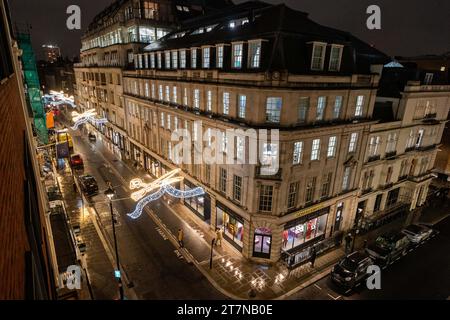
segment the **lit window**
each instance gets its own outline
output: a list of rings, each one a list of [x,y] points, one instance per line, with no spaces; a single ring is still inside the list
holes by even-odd
[[[357,101],[355,111],[355,116],[357,117],[361,117],[363,114],[364,96],[360,95],[357,97]]]
[[[161,85],[159,85],[159,100],[162,101],[163,101],[163,86]]]
[[[210,48],[208,47],[204,48],[203,49],[203,68],[209,68],[210,66]]]
[[[191,49],[191,68],[195,69],[197,66],[197,49]]]
[[[333,119],[338,119],[340,116],[343,100],[343,97],[341,96],[336,96],[335,101],[334,107],[333,110]]]
[[[345,167],[344,172],[342,187],[342,191],[343,189],[344,191],[349,189],[350,183],[351,167]]]
[[[165,54],[165,67],[166,69],[170,69],[170,61],[171,57],[170,55],[170,51],[166,51]]]
[[[272,211],[273,190],[273,186],[269,185],[261,185],[260,189],[259,206],[259,211],[263,211],[268,212]]]
[[[173,69],[177,69],[178,67],[178,53],[177,51],[173,51],[171,54],[172,58],[172,67]]]
[[[381,138],[378,136],[374,136],[370,138],[369,149],[369,155],[370,157],[375,156],[377,155],[379,150],[379,146],[381,142]]]
[[[323,70],[324,64],[325,52],[326,48],[326,44],[322,43],[314,43],[312,55],[311,69],[314,70]]]
[[[236,153],[237,159],[241,160],[242,162],[244,159],[244,145],[245,141],[243,137],[236,136]]]
[[[160,118],[161,122],[161,127],[164,127],[165,123],[165,119],[164,114],[162,111],[160,115],[161,119]]]
[[[336,147],[337,137],[335,136],[333,136],[329,138],[327,154],[327,157],[334,157],[336,153]]]
[[[183,101],[183,103],[186,107],[188,104],[188,93],[187,88],[184,88]]]
[[[199,109],[200,107],[200,91],[199,89],[195,89],[194,92],[194,102],[193,100],[194,104],[193,106],[195,109]]]
[[[339,71],[340,69],[341,60],[342,54],[342,46],[340,46],[332,45],[330,54],[329,71]]]
[[[388,138],[386,148],[386,153],[394,152],[396,149],[397,137],[397,133],[390,133],[388,136]]]
[[[156,54],[152,53],[150,55],[150,66],[153,70],[155,67],[155,55]]]
[[[180,68],[184,69],[185,67],[186,69],[186,50],[181,50],[180,53]]]
[[[243,50],[243,44],[241,43],[236,43],[238,44],[233,44],[232,50],[233,54],[232,61],[233,59],[233,68],[238,68],[239,70],[242,66]]]
[[[212,92],[213,91],[209,90],[207,92],[207,102],[206,107],[207,111],[211,112],[212,110]]]
[[[228,92],[224,92],[223,95],[223,114],[227,115],[229,114],[230,100],[230,94]]]
[[[165,88],[165,100],[166,102],[170,102],[170,88],[171,87],[167,86]]]
[[[358,133],[352,133],[350,137],[349,148],[348,147],[348,152],[355,152],[356,150],[357,145]]]
[[[224,46],[220,45],[222,46],[217,46],[217,56],[216,67],[219,68],[223,68],[224,50]]]
[[[268,97],[266,103],[266,122],[277,123],[281,122],[280,121],[281,112],[282,104],[282,98],[276,97]]]
[[[319,121],[323,120],[324,118],[326,103],[326,97],[322,96],[318,98],[318,101],[316,113],[316,120]]]
[[[175,86],[173,86],[172,97],[172,101],[175,105],[177,102],[177,87]]]
[[[293,158],[293,163],[294,165],[302,163],[303,146],[303,142],[299,141],[294,143]]]
[[[162,54],[163,53],[159,52],[157,54],[157,65],[158,69],[161,69],[162,67]]]
[[[418,132],[416,139],[416,143],[415,144],[416,148],[420,147],[422,145],[424,133],[424,129],[420,129]]]
[[[247,99],[246,95],[239,95],[238,101],[239,105],[239,112],[238,114],[239,118],[245,119],[246,115],[246,109]]]
[[[249,45],[249,67],[252,68],[259,68],[260,66],[261,52],[261,42],[259,41],[257,42],[250,42]]]
[[[320,139],[314,139],[312,145],[311,160],[319,160],[320,150]]]
[[[169,129],[170,131],[171,127],[171,116],[169,113],[167,116],[167,129]]]

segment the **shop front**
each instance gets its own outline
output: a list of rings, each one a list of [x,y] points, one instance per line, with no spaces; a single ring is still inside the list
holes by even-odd
[[[263,227],[254,230],[253,254],[253,257],[268,259],[270,259],[271,250],[272,242],[272,233],[271,229]]]
[[[289,266],[297,265],[307,260],[310,256],[312,247],[325,239],[325,235],[330,207],[326,207],[313,212],[309,213],[287,223],[284,228],[282,236],[282,256]]]
[[[137,146],[134,144],[130,142],[130,144],[131,160],[134,162],[138,162],[140,165],[141,157],[141,149]]]
[[[217,201],[216,206],[216,227],[222,229],[224,238],[236,248],[241,252],[243,248],[244,219],[223,204]]]
[[[153,176],[156,177],[160,177],[161,175],[161,162],[156,159],[149,154],[145,152],[144,153],[144,166],[145,170]]]
[[[192,211],[204,221],[210,224],[211,214],[211,200],[209,195],[206,193],[200,196],[189,198],[184,198],[184,204]],[[197,186],[185,179],[184,182],[184,190],[187,191],[196,188]]]

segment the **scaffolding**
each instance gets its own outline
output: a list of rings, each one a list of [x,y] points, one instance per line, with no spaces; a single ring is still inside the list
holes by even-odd
[[[35,54],[31,42],[30,27],[19,27],[16,25],[15,35],[18,42],[19,47],[22,51],[22,65],[24,76],[24,83],[27,99],[32,111],[34,120],[34,125],[39,142],[44,145],[48,143],[48,132],[46,124],[46,115],[42,101],[38,71],[37,71]]]

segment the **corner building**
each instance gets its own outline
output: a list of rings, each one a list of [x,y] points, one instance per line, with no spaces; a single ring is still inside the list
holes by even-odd
[[[228,144],[232,143],[236,159],[242,158],[242,164],[181,164],[185,181],[181,188],[203,187],[206,191],[205,197],[183,201],[190,210],[213,230],[217,227],[224,229],[224,238],[236,249],[236,253],[260,263],[274,263],[280,260],[293,267],[308,259],[313,244],[321,252],[333,247],[345,231],[353,228],[357,206],[359,181],[371,125],[377,123],[372,119],[379,78],[376,72],[389,60],[386,56],[348,33],[322,26],[310,20],[306,13],[293,10],[284,5],[274,6],[255,1],[224,8],[220,12],[185,21],[177,30],[152,43],[133,57],[133,67],[123,71],[124,117],[130,158],[139,162],[151,175],[158,176],[176,167],[171,136],[175,128],[188,129],[195,138],[198,128],[197,121],[201,121],[203,132],[224,132],[229,129],[279,130],[279,142],[269,141],[258,146],[258,154],[267,162],[279,160],[279,169],[269,175],[262,174],[265,167],[260,164],[248,164],[250,138],[239,134],[230,141],[222,136],[218,141],[219,152],[225,151]],[[205,147],[212,142],[208,138]]]

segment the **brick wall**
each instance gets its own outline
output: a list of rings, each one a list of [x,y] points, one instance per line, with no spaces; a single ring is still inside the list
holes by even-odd
[[[24,197],[23,192],[24,188],[23,131],[25,129],[24,118],[17,82],[14,76],[0,86],[0,299],[24,299],[25,291],[25,251],[28,250],[28,245],[24,221]]]

